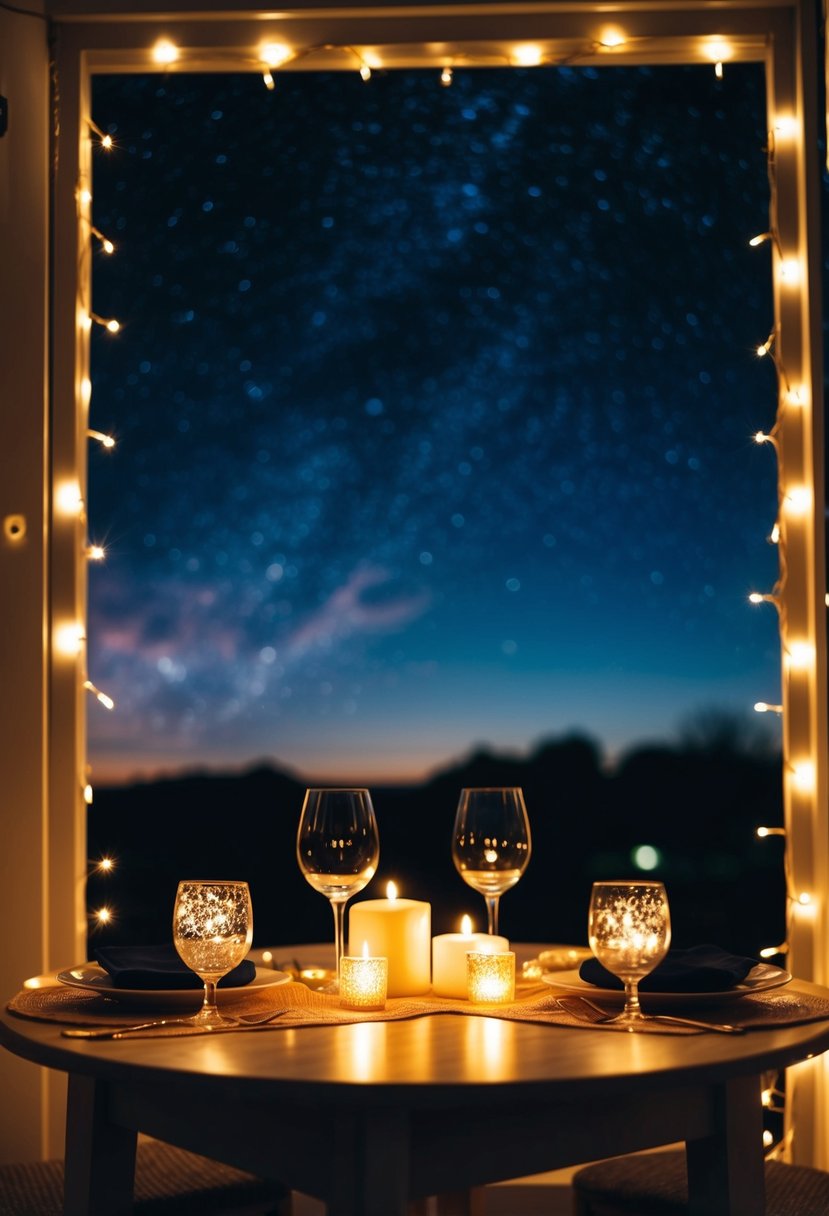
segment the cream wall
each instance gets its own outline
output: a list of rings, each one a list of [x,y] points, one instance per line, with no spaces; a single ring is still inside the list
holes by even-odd
[[[0,10],[0,94],[8,100],[8,130],[0,139],[0,414],[3,438],[0,447],[0,527],[10,515],[25,519],[25,535],[16,541],[0,531],[0,774],[0,994],[15,992],[24,978],[48,966],[46,750],[48,706],[45,668],[47,551],[46,534],[48,221],[50,124],[48,30],[44,19]],[[0,1052],[0,1160],[23,1160],[62,1150],[60,1102],[50,1131],[48,1113],[50,1084],[47,1073],[5,1052]],[[29,7],[42,14],[42,4],[30,1]],[[53,1079],[58,1097],[63,1082]]]

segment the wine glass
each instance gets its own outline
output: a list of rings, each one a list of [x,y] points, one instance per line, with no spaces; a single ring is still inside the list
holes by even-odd
[[[641,1011],[638,994],[638,983],[663,960],[669,948],[671,937],[670,913],[664,884],[657,881],[606,881],[593,883],[589,912],[588,941],[594,955],[607,970],[623,981],[625,989],[624,1010],[613,1021],[636,1031],[645,1019]]]
[[[178,883],[173,915],[173,939],[176,950],[183,961],[204,982],[204,1000],[200,1012],[186,1021],[206,1029],[236,1024],[236,1020],[219,1013],[216,1002],[216,988],[219,980],[242,962],[248,953],[252,942],[253,926],[251,897],[247,881],[189,880]]]
[[[456,868],[465,882],[484,896],[487,908],[489,935],[498,934],[499,901],[501,894],[516,884],[526,868],[531,855],[531,834],[522,789],[514,788],[470,788],[462,790],[456,814],[452,844],[452,856]]]
[[[379,835],[370,793],[367,789],[335,789],[310,789],[306,792],[297,834],[297,856],[300,869],[311,886],[329,898],[334,915],[337,980],[326,991],[338,991],[341,959],[344,952],[344,912],[347,901],[367,885],[376,872],[379,859]]]

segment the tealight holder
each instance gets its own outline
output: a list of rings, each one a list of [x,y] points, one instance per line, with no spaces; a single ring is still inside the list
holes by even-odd
[[[341,958],[340,975],[340,1005],[345,1008],[357,1010],[381,1010],[385,1008],[387,994],[388,974],[388,960],[384,957],[355,957],[345,956]]]
[[[471,1003],[509,1003],[515,999],[515,952],[488,953],[468,952],[467,957],[467,995]]]

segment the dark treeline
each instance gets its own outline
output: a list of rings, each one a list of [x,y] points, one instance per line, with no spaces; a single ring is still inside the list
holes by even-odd
[[[781,758],[753,745],[726,725],[709,723],[674,745],[643,746],[627,753],[613,770],[606,772],[598,746],[578,735],[541,744],[527,759],[481,751],[414,788],[371,787],[382,841],[379,874],[357,899],[383,896],[388,878],[397,881],[401,895],[431,901],[434,933],[455,930],[464,911],[485,927],[484,899],[465,885],[454,869],[449,848],[458,792],[465,786],[520,785],[524,791],[533,833],[533,854],[525,877],[501,901],[501,930],[514,940],[584,943],[591,881],[636,876],[631,850],[646,843],[659,851],[660,862],[648,876],[662,878],[669,892],[676,946],[710,941],[749,955],[785,936],[785,893],[781,839],[757,840],[758,824],[778,825],[782,820]],[[93,933],[89,942],[134,944],[168,940],[175,888],[179,878],[245,878],[252,884],[256,946],[330,939],[333,921],[328,903],[305,882],[296,864],[295,837],[306,782],[264,765],[236,775],[199,774],[97,791],[89,816],[89,858],[114,854],[118,866],[111,876],[89,879],[89,907],[111,904],[117,916],[113,923]]]

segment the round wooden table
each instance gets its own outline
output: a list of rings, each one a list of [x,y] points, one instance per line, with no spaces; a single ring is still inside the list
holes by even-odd
[[[62,1039],[59,1025],[2,1014],[0,1041],[10,1052],[68,1074],[66,1216],[120,1216],[130,1211],[134,1144],[139,1131],[264,1176],[326,1201],[331,1216],[404,1216],[410,1199],[465,1189],[662,1144],[688,1142],[690,1210],[696,1216],[763,1216],[761,1075],[829,1049],[829,1021],[728,1036],[710,1033],[691,1036],[643,1035],[527,1024],[484,1017],[437,1015],[402,1021],[197,1037],[96,1042]],[[797,982],[791,987],[829,998],[829,991]]]

